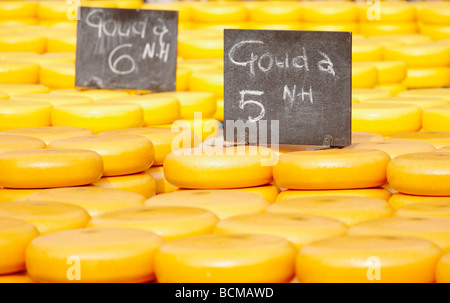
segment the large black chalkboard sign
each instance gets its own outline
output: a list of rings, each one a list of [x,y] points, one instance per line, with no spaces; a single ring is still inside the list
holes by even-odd
[[[321,145],[325,139],[332,139],[331,145],[337,147],[351,145],[351,32],[255,30],[231,30],[225,30],[224,39],[224,96],[225,140],[231,142]]]
[[[170,11],[81,7],[77,30],[76,69],[75,85],[79,87],[110,88],[162,91],[174,91],[176,78],[177,43],[178,12]]]

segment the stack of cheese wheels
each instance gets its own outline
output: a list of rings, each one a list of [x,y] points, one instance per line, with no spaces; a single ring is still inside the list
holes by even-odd
[[[199,141],[196,135],[191,131],[187,131],[176,129],[152,127],[143,127],[141,128],[133,128],[113,130],[102,133],[99,135],[138,135],[148,138],[153,144],[155,156],[153,165],[146,171],[155,181],[155,189],[157,194],[175,191],[177,187],[167,182],[164,176],[163,168],[162,166],[167,155],[173,151],[177,151],[184,148],[191,148],[199,146]]]
[[[151,232],[142,230],[132,229],[106,228],[94,228],[90,229],[78,229],[54,232],[39,236],[30,243],[26,250],[26,263],[28,273],[39,282],[97,282],[110,283],[117,282],[121,283],[128,282],[146,282],[154,280],[154,257],[158,248],[164,241],[161,237]]]
[[[30,136],[15,134],[10,134],[2,132],[0,135],[0,153],[12,151],[18,151],[32,149],[42,149],[46,147],[45,143],[41,140],[37,138]]]
[[[25,268],[25,252],[27,247],[33,238],[37,237],[39,234],[38,230],[31,224],[21,220],[9,218],[2,218],[0,220],[0,262],[0,275],[8,274],[23,271]]]
[[[250,20],[249,28],[256,29],[284,29],[289,30],[300,29],[303,12],[303,6],[299,3],[293,2],[291,3],[279,1],[275,2],[271,1],[266,1],[264,2],[258,2],[247,5],[249,12],[249,22]]]
[[[21,201],[19,202],[10,202],[0,203],[0,217],[19,219],[31,223],[38,229],[40,234],[52,232],[61,230],[81,228],[85,227],[91,218],[83,208],[77,206],[63,203],[47,202]]]
[[[86,185],[99,180],[103,173],[103,161],[100,155],[93,151],[82,149],[67,149],[63,150],[55,149],[36,149],[32,150],[25,150],[0,153],[0,165],[2,168],[0,171],[0,186],[19,189],[63,187],[70,186]]]
[[[48,103],[42,102],[21,101],[8,100],[0,102],[0,114],[2,118],[0,121],[0,130],[5,130],[30,127],[42,127],[51,125],[51,119],[52,105]]]
[[[182,206],[200,208],[210,211],[222,219],[238,215],[261,213],[265,211],[270,204],[263,196],[255,193],[239,191],[221,190],[187,190],[185,191],[178,191],[154,196],[146,201],[145,205],[154,207],[159,206]]]
[[[408,3],[389,2],[382,5],[378,4],[370,6],[363,4],[359,5],[359,10],[360,30],[361,34],[368,37],[373,36],[389,34],[415,34],[418,30],[416,21],[417,15],[416,7]]]
[[[411,237],[395,236],[377,236],[350,235],[342,237],[337,237],[320,240],[304,246],[297,257],[296,268],[296,276],[300,282],[309,283],[335,283],[339,282],[350,283],[430,283],[435,281],[435,267],[442,254],[441,250],[435,244],[428,240]]]
[[[104,213],[96,216],[89,222],[88,227],[105,227],[128,228],[144,229],[156,233],[167,241],[171,241],[181,238],[212,233],[214,227],[219,220],[212,212],[199,208],[175,206],[145,207],[132,208]]]
[[[103,158],[103,178],[95,181],[94,185],[99,187],[121,189],[135,192],[144,196],[147,198],[153,196],[156,192],[156,188],[155,180],[148,174],[144,173],[154,162],[155,151],[152,143],[147,137],[127,134],[102,134],[104,135],[84,136],[60,139],[52,141],[47,148],[60,149],[69,149],[73,148],[90,150],[98,153]]]
[[[442,3],[434,2],[432,3],[425,3],[421,4],[419,12],[419,19],[421,23],[420,30],[422,34],[430,36],[433,40],[437,40],[446,39],[450,38],[450,23],[449,19],[450,15],[450,9],[447,3]]]
[[[46,64],[41,67],[39,77],[41,84],[46,86],[52,89],[58,89],[73,88],[75,83],[75,63],[71,62],[67,63],[56,63]]]
[[[91,217],[101,213],[129,208],[142,206],[145,201],[145,197],[139,194],[134,192],[110,188],[105,188],[90,186],[87,187],[78,187],[54,188],[40,191],[33,193],[26,198],[27,201],[40,202],[52,202],[72,204],[73,205],[78,206],[86,210]]]
[[[387,168],[387,180],[391,187],[401,193],[414,195],[431,196],[450,196],[450,153],[446,152],[434,151],[436,152],[406,154],[392,159]]]
[[[422,88],[446,86],[450,84],[450,67],[448,67],[450,62],[450,47],[433,42],[426,43],[415,45],[407,45],[393,46],[385,50],[384,55],[385,60],[393,61],[398,60],[405,62],[407,69],[407,75],[404,84],[409,88]]]
[[[372,235],[395,236],[406,236],[423,238],[431,241],[438,245],[444,252],[450,252],[450,218],[436,217],[394,217],[392,218],[386,218],[368,221],[360,223],[349,228],[348,233],[350,235]]]
[[[348,196],[309,196],[283,199],[268,207],[266,211],[272,213],[307,214],[325,216],[340,220],[350,226],[361,222],[374,219],[391,217],[394,212],[393,208],[384,200],[366,197]]]
[[[371,64],[364,62],[354,62],[352,65],[352,88],[359,89],[370,89],[375,87],[378,83],[378,71],[376,67]]]
[[[5,84],[35,84],[39,83],[39,74],[40,68],[38,64],[18,61],[14,60],[8,60],[0,62],[0,83]]]
[[[263,234],[277,236],[287,239],[299,250],[306,244],[325,238],[345,235],[347,227],[343,222],[330,218],[319,216],[304,214],[274,213],[261,213],[259,214],[254,214],[235,216],[220,221],[216,226],[214,230],[215,233],[228,233]]]
[[[219,58],[223,58],[223,36],[220,32],[216,31],[195,30],[197,31],[185,32],[179,36],[178,41],[178,53],[182,58],[187,59],[198,59]]]
[[[423,128],[425,131],[436,132],[450,132],[450,101],[448,104],[442,105],[426,108],[423,113]]]
[[[203,87],[201,92],[192,91],[190,92],[174,92],[158,93],[150,95],[155,97],[153,98],[174,98],[178,100],[180,104],[180,113],[179,118],[184,119],[192,119],[195,117],[195,113],[201,113],[203,118],[209,118],[213,116],[216,111],[216,107],[217,103],[215,95],[211,92],[207,92],[207,87]],[[160,122],[155,124],[165,124],[169,122]]]
[[[377,69],[378,79],[378,87],[385,85],[387,86],[392,85],[396,85],[403,81],[406,75],[406,64],[402,61],[365,61],[360,63],[361,65],[365,64],[368,66],[372,66]]]
[[[229,234],[215,234],[209,235],[195,236],[176,240],[163,244],[159,249],[155,258],[155,271],[158,282],[165,283],[184,283],[221,282],[244,283],[248,282],[259,283],[267,283],[288,282],[293,278],[296,250],[293,244],[287,240],[276,236],[263,235]]]
[[[224,99],[224,79],[223,75],[224,73],[223,69],[216,68],[218,69],[212,69],[197,71],[193,72],[189,79],[189,90],[194,92],[199,91],[203,91],[210,92],[214,94],[216,98],[220,99]]]

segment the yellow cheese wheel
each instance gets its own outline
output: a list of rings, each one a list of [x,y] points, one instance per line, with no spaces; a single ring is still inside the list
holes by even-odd
[[[154,279],[154,256],[159,246],[164,242],[162,238],[153,233],[144,230],[109,228],[93,228],[91,229],[79,229],[55,232],[40,236],[30,243],[26,251],[26,261],[28,273],[35,279],[41,282],[54,282],[58,283],[67,282],[99,282],[103,283],[122,282],[147,282]]]
[[[384,152],[377,150],[332,150],[306,151],[296,152],[280,155],[278,163],[273,167],[273,174],[276,184],[284,188],[293,189],[346,189],[375,187],[383,185],[386,181],[385,177],[386,167],[390,159],[389,155]],[[297,176],[308,176],[303,178]],[[359,176],[365,176],[363,179]]]
[[[404,84],[400,83],[396,83],[392,84],[380,84],[375,86],[375,88],[379,88],[384,89],[390,91],[392,96],[396,96],[401,92],[407,90],[407,88]]]
[[[98,0],[81,0],[81,4],[82,6],[93,7],[112,8],[117,8],[116,1]]]
[[[305,244],[307,244],[322,239],[332,237],[346,235],[347,226],[341,221],[325,217],[303,214],[266,213],[255,214],[236,216],[221,220],[214,229],[214,233],[230,233],[259,234],[276,236],[284,238],[293,243],[299,251]]]
[[[206,92],[207,88],[203,86],[203,90],[198,92],[193,91],[189,92],[174,92],[160,93],[152,94],[156,97],[163,98],[176,98],[179,102],[181,106],[181,112],[180,119],[193,119],[196,112],[202,113],[202,117],[207,118],[212,117],[216,110],[216,99],[215,95],[211,92]],[[164,124],[169,123],[167,122],[162,122],[158,124]],[[168,121],[172,123],[175,119],[171,121]]]
[[[430,89],[417,89],[407,90],[398,94],[399,97],[430,97],[443,98],[449,101],[450,101],[450,89],[448,88],[432,88]]]
[[[428,217],[393,217],[363,222],[357,225],[352,226],[348,231],[348,235],[369,235],[392,236],[404,236],[422,238],[432,241],[440,247],[444,253],[450,252],[450,218]]]
[[[394,158],[398,156],[411,153],[430,152],[436,151],[436,148],[432,145],[428,143],[413,141],[387,140],[383,142],[371,142],[357,143],[347,147],[344,149],[375,149],[383,151],[390,155],[391,158]]]
[[[7,18],[11,18],[15,19],[22,18],[32,18],[36,16],[37,3],[33,2],[19,1],[2,1],[0,4],[0,19]]]
[[[155,259],[155,271],[158,282],[165,283],[202,283],[206,282],[217,283],[225,283],[229,282],[238,283],[263,283],[288,282],[293,278],[296,249],[290,242],[282,238],[274,236],[235,234],[216,234],[191,237],[180,239],[163,244],[157,253]]]
[[[0,275],[12,273],[21,271],[25,269],[25,251],[31,240],[39,235],[38,230],[30,223],[20,220],[9,218],[0,218]]]
[[[280,193],[277,197],[276,201],[279,201],[292,198],[311,196],[347,196],[366,197],[380,199],[387,201],[391,195],[389,191],[383,188],[379,187],[377,188],[358,189],[342,190],[285,190]]]
[[[75,95],[80,96],[87,97],[95,101],[106,99],[126,97],[130,96],[127,92],[118,90],[96,89],[58,89],[56,90],[52,90],[51,94],[55,94],[60,95],[60,94],[69,95]]]
[[[266,199],[269,203],[274,203],[276,200],[280,192],[280,190],[276,185],[270,184],[269,184],[261,186],[244,188],[230,189],[233,190],[242,191],[246,192],[255,193],[260,195]]]
[[[9,95],[3,92],[0,92],[0,100],[7,100],[9,99]]]
[[[224,88],[223,69],[212,69],[208,70],[203,70],[194,72],[190,77],[189,82],[189,91],[205,91],[213,93],[219,99],[223,99],[224,95]]]
[[[3,34],[0,33],[0,49],[3,51],[22,51],[40,53],[44,53],[46,49],[46,38],[43,36],[25,33]]]
[[[84,149],[91,150],[98,153],[103,159],[103,176],[114,176],[130,174],[142,172],[149,168],[153,164],[154,158],[154,150],[152,142],[148,139],[142,136],[118,134],[114,135],[86,136],[53,140],[48,146],[48,148],[57,149]]]
[[[267,208],[267,212],[275,213],[308,214],[329,217],[339,220],[350,226],[362,222],[375,219],[391,217],[394,211],[390,205],[384,200],[366,197],[356,196],[306,196],[281,200],[272,205]]]
[[[142,7],[143,5],[142,1],[138,0],[122,0],[120,1],[116,1],[112,2],[116,5],[117,8],[127,8],[138,9]]]
[[[143,111],[144,125],[147,126],[170,123],[180,118],[182,106],[176,97],[172,96],[156,94],[145,94],[143,95],[137,95],[119,98],[98,100],[97,102],[120,103],[127,103],[139,105]]]
[[[367,132],[352,131],[352,137],[351,141],[352,143],[369,142],[381,142],[385,140],[384,136],[383,136],[379,134]]]
[[[42,85],[35,84],[0,84],[0,92],[1,92],[5,93],[11,97],[14,96],[25,94],[44,94],[50,92],[50,89]]]
[[[46,189],[18,189],[4,188],[0,188],[0,202],[5,202],[24,201],[30,195],[38,191],[44,190]]]
[[[185,60],[181,62],[177,65],[179,67],[188,69],[194,72],[205,70],[218,69],[223,69],[223,60],[219,59],[188,59],[190,60]]]
[[[88,214],[83,208],[76,206],[63,203],[47,202],[21,201],[16,202],[10,202],[0,203],[0,217],[19,219],[33,224],[38,230],[40,234],[63,230],[80,228],[84,228],[90,220],[90,216]]]
[[[378,73],[378,80],[379,84],[387,84],[400,83],[406,76],[406,64],[402,61],[375,61],[371,62],[363,62],[372,65],[377,69]]]
[[[18,151],[32,149],[42,149],[46,147],[45,143],[41,140],[33,137],[23,135],[7,134],[7,132],[2,132],[0,135],[0,153],[12,151]]]
[[[416,7],[410,3],[404,2],[384,2],[381,4],[378,3],[379,7],[379,16],[375,15],[376,11],[372,5],[372,3],[364,3],[360,6],[358,11],[359,15],[359,20],[365,22],[369,21],[378,22],[412,22],[416,21],[417,14]],[[377,17],[380,19],[375,19]]]
[[[270,203],[260,195],[248,192],[223,190],[187,190],[185,191],[178,191],[171,193],[157,195],[149,199],[144,203],[148,206],[181,206],[201,208],[211,211],[221,219],[233,216],[245,214],[259,213],[263,212]]]
[[[327,1],[319,3],[311,2],[304,3],[303,14],[303,20],[307,22],[354,22],[358,20],[358,11],[357,7],[352,4],[354,3],[336,2]]]
[[[391,196],[391,197],[388,202],[396,210],[411,204],[421,203],[426,202],[439,201],[446,200],[450,200],[450,196],[423,196],[409,195],[400,193],[396,193]]]
[[[443,98],[427,97],[426,96],[420,97],[400,97],[392,97],[376,98],[368,100],[366,102],[383,103],[387,103],[385,104],[394,103],[412,104],[418,106],[424,110],[427,108],[436,106],[441,105],[450,104],[450,102]]]
[[[21,272],[7,275],[0,275],[0,283],[35,283],[35,281],[30,277],[28,273],[24,271],[25,272]]]
[[[50,125],[50,121],[52,109],[52,105],[48,103],[43,102],[21,101],[12,101],[9,100],[0,102],[0,130],[5,130],[32,127],[44,127]]]
[[[205,189],[210,188],[237,188],[257,186],[266,184],[272,181],[272,169],[270,157],[272,152],[268,149],[248,146],[240,146],[242,147],[216,148],[199,148],[186,150],[182,150],[169,154],[164,161],[164,175],[169,182],[177,186],[187,188]]]
[[[433,43],[425,43],[427,44],[397,46],[393,46],[385,49],[383,56],[385,60],[396,61],[404,61],[407,67],[439,67],[446,66],[450,64],[450,48],[446,46]]]
[[[201,113],[195,113],[196,117],[194,119],[184,120],[178,120],[171,124],[158,125],[155,127],[164,128],[169,128],[174,129],[180,131],[188,132],[193,132],[197,139],[203,142],[207,140],[215,139],[218,135],[220,130],[220,124],[218,120],[211,118],[201,118]]]
[[[368,89],[358,88],[353,88],[352,91],[352,97],[354,97],[361,102],[365,102],[367,100],[373,99],[375,98],[390,97],[391,95],[389,91],[377,88]]]
[[[27,101],[31,101],[46,102],[51,104],[55,106],[67,104],[92,103],[93,101],[92,99],[84,96],[79,95],[49,94],[45,94],[39,93],[41,94],[26,94],[14,96],[10,97],[14,100]]]
[[[221,2],[211,3],[204,2],[198,4],[194,6],[192,12],[193,21],[201,23],[210,23],[214,22],[218,23],[223,22],[227,22],[246,21],[248,13],[247,8],[241,5],[234,5],[230,3],[219,3]]]
[[[62,53],[47,53],[41,54],[39,55],[35,53],[31,53],[31,55],[27,55],[15,56],[12,60],[22,61],[27,62],[34,63],[40,65],[41,67],[45,65],[51,64],[68,63],[75,63],[75,53],[69,52],[65,53],[61,52]]]
[[[352,63],[352,88],[374,88],[378,83],[378,72],[377,68],[369,64],[365,63],[357,62]]]
[[[97,187],[118,189],[133,192],[140,194],[146,198],[149,198],[156,194],[156,185],[155,181],[151,175],[144,173],[135,174],[120,176],[104,177],[92,184]]]
[[[0,172],[0,186],[12,188],[46,188],[85,185],[97,181],[101,177],[103,170],[103,162],[101,157],[96,153],[91,151],[70,149],[64,150],[42,149],[33,150],[13,151],[0,154],[0,161],[2,169]]]
[[[192,71],[188,69],[182,68],[177,68],[176,75],[176,91],[187,91],[188,89],[189,83],[189,79],[192,73]]]
[[[301,30],[302,26],[302,23],[298,22],[282,22],[276,23],[256,22],[249,22],[247,28],[247,29],[264,30]]]
[[[387,168],[387,179],[390,186],[399,192],[413,195],[436,196],[450,196],[450,152],[439,152],[417,153],[404,155],[397,157],[390,162]]]
[[[135,127],[139,127],[143,125],[143,110],[139,105],[122,103],[108,103],[98,103],[76,104],[55,106],[52,112],[51,122],[53,126],[70,126],[87,128],[97,134],[98,133],[114,129],[118,129]]]
[[[382,59],[383,52],[384,48],[382,45],[374,43],[369,43],[366,41],[362,42],[360,42],[352,43],[352,60],[353,62],[364,61],[381,61]]]
[[[249,18],[251,21],[271,23],[277,23],[298,22],[302,20],[302,14],[303,10],[302,6],[298,3],[292,2],[262,2],[257,5],[253,7],[249,8]]]
[[[437,264],[436,269],[436,282],[439,283],[450,283],[450,253],[448,253],[441,258]]]
[[[94,216],[100,213],[128,208],[142,206],[145,199],[145,197],[139,194],[132,192],[109,188],[103,188],[91,186],[86,187],[78,187],[56,188],[40,191],[32,194],[28,196],[27,201],[68,203],[74,205],[84,208],[88,212],[90,216]]]
[[[411,204],[405,206],[401,208],[396,211],[394,216],[401,217],[439,217],[450,218],[450,197],[448,200],[436,201],[431,201]]]
[[[407,68],[407,76],[403,82],[404,85],[408,88],[437,88],[450,85],[450,68],[446,67],[437,67],[431,68]]]
[[[16,61],[11,61],[9,60],[7,61],[0,62],[0,83],[5,84],[37,84],[39,81],[39,72],[40,68],[38,64]]]
[[[93,134],[90,130],[78,127],[59,127],[54,126],[50,127],[23,128],[4,131],[2,134],[16,135],[32,137],[41,140],[47,144],[53,141],[58,139],[74,137],[89,136]]]
[[[155,167],[151,167],[145,172],[148,174],[155,180],[156,192],[156,194],[168,193],[176,191],[179,188],[171,184],[165,179],[164,174],[163,167],[161,166],[157,166]],[[1,195],[1,190],[0,192],[0,197]]]
[[[407,133],[395,135],[390,138],[393,140],[401,140],[416,141],[429,143],[433,145],[437,148],[445,147],[450,145],[450,132],[414,132],[412,133]]]
[[[430,36],[419,34],[413,34],[405,35],[397,34],[394,34],[390,35],[383,35],[373,36],[368,38],[369,40],[377,43],[381,43],[385,45],[393,46],[393,45],[397,46],[404,45],[413,45],[425,43],[434,41],[429,37]]]
[[[214,227],[219,220],[212,212],[198,208],[169,206],[167,207],[139,207],[105,213],[96,216],[89,222],[88,227],[106,227],[127,228],[144,229],[155,233],[162,237],[165,241],[170,241],[182,238],[193,236],[208,234],[212,233]]]
[[[75,63],[54,63],[52,64],[47,64],[43,66],[40,71],[40,83],[52,89],[56,89],[73,88],[75,85]]]
[[[356,131],[371,132],[380,134],[384,136],[389,136],[397,134],[418,131],[421,129],[422,109],[419,107],[411,104],[393,103],[389,104],[372,102],[367,102],[365,103],[353,104],[352,109],[352,130]]]
[[[304,22],[306,23],[301,23],[301,30],[318,31],[348,31],[354,33],[359,33],[358,23],[354,22],[327,22],[323,23],[309,22]]]
[[[62,52],[75,52],[76,50],[76,35],[67,35],[67,33],[56,33],[49,35],[47,38],[46,44],[46,48],[47,52],[53,52],[51,53]]]
[[[436,132],[450,132],[450,102],[447,103],[449,104],[426,108],[423,113],[423,118],[422,120],[423,124],[423,128],[425,131]]]
[[[431,37],[433,40],[438,41],[450,38],[450,26],[446,25],[422,24],[424,23],[420,24],[419,30],[422,35],[426,35]]]
[[[213,34],[210,36],[201,35],[197,37],[187,36],[180,36],[178,40],[178,55],[185,59],[194,59],[217,58],[223,58],[223,54],[224,50],[223,45],[223,37],[216,35],[218,34]]]
[[[39,1],[38,4],[37,13],[37,17],[40,19],[56,19],[63,20],[67,18],[67,3],[54,1]]]
[[[173,10],[178,11],[178,18],[179,22],[185,22],[190,21],[192,20],[193,8],[191,3],[189,2],[166,2],[164,3],[144,3],[141,8],[144,9],[167,10]]]
[[[450,7],[447,3],[443,2],[443,3],[434,2],[432,3],[426,3],[418,10],[420,22],[421,21],[425,23],[438,24],[450,24]]]
[[[143,136],[151,140],[154,146],[155,154],[154,165],[163,165],[164,160],[169,153],[184,148],[198,147],[199,143],[198,138],[190,131],[181,131],[178,129],[173,130],[169,128],[157,127],[143,127],[141,128],[132,128],[113,130],[102,133],[100,134],[117,134],[138,135]]]
[[[418,27],[416,22],[380,22],[382,23],[374,22],[359,22],[359,29],[361,34],[367,37],[375,36],[380,35],[412,35],[418,33]]]
[[[321,240],[304,246],[296,260],[296,274],[299,281],[305,283],[413,283],[429,283],[434,282],[434,273],[435,267],[442,253],[438,247],[430,241],[409,237],[375,236],[351,236],[337,237]]]

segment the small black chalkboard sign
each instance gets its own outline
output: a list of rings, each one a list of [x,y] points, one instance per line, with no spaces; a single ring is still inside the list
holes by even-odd
[[[338,147],[351,145],[351,53],[352,37],[350,32],[298,31],[263,30],[242,30],[226,29],[224,35],[224,96],[225,140],[230,142],[249,143],[322,145],[325,139],[332,139],[331,145]]]
[[[143,10],[135,9],[120,9],[85,7],[81,7],[77,28],[76,69],[75,86],[81,87],[162,91],[174,91],[176,79],[178,11]]]

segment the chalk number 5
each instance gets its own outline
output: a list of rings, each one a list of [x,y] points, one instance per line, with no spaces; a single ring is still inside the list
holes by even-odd
[[[251,122],[256,122],[263,118],[265,114],[265,109],[262,103],[258,101],[253,100],[249,100],[245,101],[245,97],[247,94],[251,95],[260,96],[264,94],[264,92],[260,91],[242,90],[244,91],[240,91],[241,99],[239,102],[239,108],[244,109],[245,105],[249,104],[253,104],[259,106],[261,109],[260,115],[255,118],[253,118],[249,116],[248,119]]]

